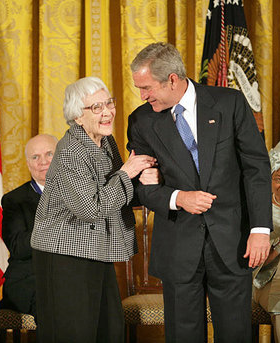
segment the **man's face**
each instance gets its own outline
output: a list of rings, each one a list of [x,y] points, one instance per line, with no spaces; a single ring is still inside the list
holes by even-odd
[[[171,89],[171,85],[169,81],[160,83],[160,82],[154,79],[152,75],[148,66],[143,66],[138,71],[133,73],[133,78],[135,87],[140,89],[140,95],[142,100],[150,103],[152,107],[155,112],[159,112],[163,110],[171,107],[175,104],[173,100],[173,95]]]
[[[41,185],[45,185],[46,175],[54,154],[57,142],[51,137],[43,135],[44,136],[37,136],[31,139],[28,143],[26,149],[27,161],[27,165],[31,174],[32,178]]]

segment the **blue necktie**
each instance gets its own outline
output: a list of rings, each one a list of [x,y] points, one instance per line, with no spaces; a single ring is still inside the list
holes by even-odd
[[[38,185],[33,178],[31,181],[31,185],[37,194],[38,193],[40,196],[42,193],[42,191]]]
[[[187,122],[184,118],[183,115],[183,111],[184,113],[185,109],[182,105],[178,104],[177,104],[174,112],[176,115],[176,125],[179,132],[183,141],[188,149],[192,155],[194,161],[198,172],[199,172],[198,153],[197,145],[192,133],[192,132]]]

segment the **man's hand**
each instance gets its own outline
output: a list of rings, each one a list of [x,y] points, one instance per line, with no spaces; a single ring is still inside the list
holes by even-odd
[[[242,257],[246,258],[249,257],[249,267],[255,268],[256,267],[263,263],[267,258],[270,250],[270,243],[269,238],[271,237],[267,234],[259,233],[251,233],[249,236],[247,243],[247,247],[245,255]]]
[[[161,175],[158,168],[148,168],[144,170],[143,170],[139,178],[140,182],[144,185],[159,184],[161,181]]]
[[[181,207],[186,211],[192,214],[200,214],[207,211],[207,210],[211,208],[213,201],[213,200],[217,198],[217,196],[203,191],[179,191],[179,192],[176,199],[176,203],[177,207]]]

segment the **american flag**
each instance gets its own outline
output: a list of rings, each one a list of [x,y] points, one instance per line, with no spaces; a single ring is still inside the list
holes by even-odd
[[[251,42],[248,33],[244,10],[243,0],[210,0],[207,14],[204,47],[201,66],[201,70],[199,79],[200,83],[216,86],[228,87],[241,90],[245,96],[253,111],[260,132],[264,135],[264,127],[259,87]]]
[[[0,287],[2,287],[4,280],[3,275],[8,265],[8,261],[9,253],[7,249],[5,244],[2,239],[2,207],[0,204]],[[1,145],[0,147],[0,200],[1,200],[3,193],[2,173],[2,166],[1,149]],[[0,293],[1,295],[1,291]]]

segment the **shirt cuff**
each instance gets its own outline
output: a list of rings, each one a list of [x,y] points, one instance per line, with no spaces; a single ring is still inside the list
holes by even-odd
[[[269,236],[270,232],[270,229],[265,227],[254,227],[256,228],[252,228],[250,232],[251,233],[259,233],[268,234]]]
[[[179,210],[181,209],[177,207],[176,204],[176,199],[179,192],[179,190],[175,190],[171,195],[170,202],[169,201],[169,206],[170,210]]]

